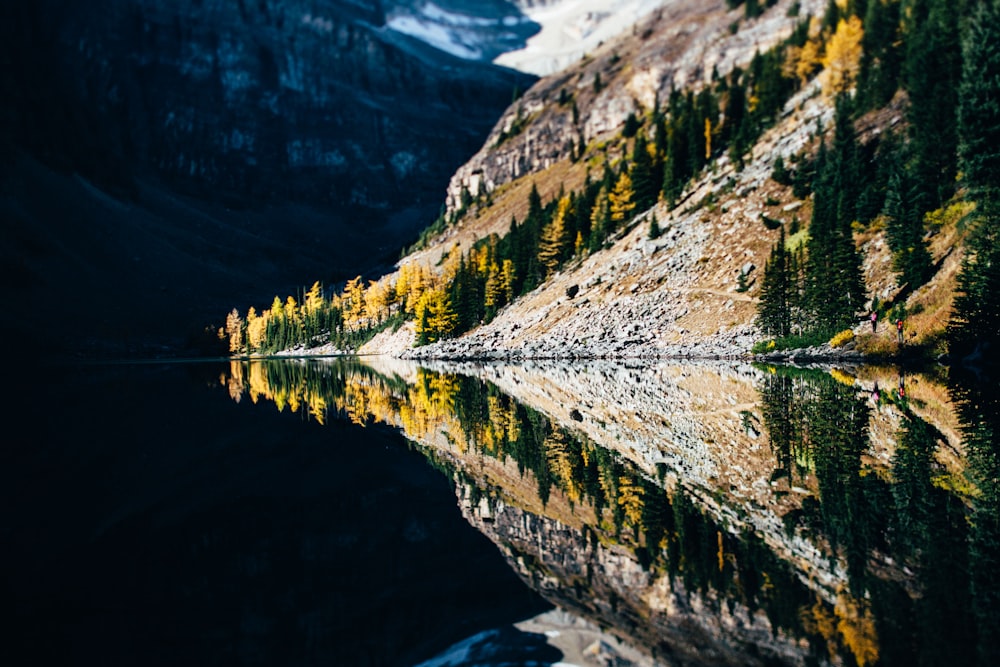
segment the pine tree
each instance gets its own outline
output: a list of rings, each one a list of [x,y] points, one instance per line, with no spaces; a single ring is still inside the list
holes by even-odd
[[[909,181],[907,174],[901,169],[896,169],[890,177],[885,202],[884,213],[887,219],[887,241],[893,254],[893,269],[900,274],[897,282],[901,285],[909,285],[911,290],[921,286],[930,276],[932,262],[924,237],[923,217],[919,212],[921,195]]]
[[[994,0],[986,0],[976,8],[963,43],[963,61],[962,74],[958,95],[958,128],[959,134],[958,153],[963,179],[972,197],[991,206],[1000,202],[1000,105],[1000,32],[1000,9]]]
[[[906,56],[904,70],[905,83],[909,99],[908,112],[914,156],[913,175],[919,183],[920,189],[928,193],[928,210],[937,208],[950,197],[954,189],[956,168],[957,134],[956,102],[962,62],[957,21],[962,9],[956,9],[954,0],[915,0],[907,5],[905,14]]]
[[[1000,8],[994,0],[986,0],[976,8],[963,43],[963,62],[958,119],[960,168],[969,193],[977,200],[978,220],[969,237],[967,252],[959,276],[953,316],[948,328],[949,349],[955,354],[966,355],[975,350],[993,350],[982,358],[985,363],[997,365],[996,347],[1000,344],[1000,226],[1000,144],[995,143],[1000,139],[1000,107],[998,103],[1000,87]]]
[[[863,23],[862,54],[859,67],[857,93],[859,109],[864,110],[882,107],[890,101],[899,86],[901,55],[899,51],[899,24],[900,0],[868,0]]]
[[[653,168],[653,160],[649,150],[648,141],[642,131],[636,137],[632,153],[632,165],[630,171],[636,209],[643,212],[656,204],[659,188],[659,184],[654,181]]]
[[[814,183],[813,216],[811,221],[806,270],[808,307],[812,317],[809,329],[826,335],[851,326],[866,297],[860,257],[854,241],[852,225],[857,192],[856,142],[848,105],[842,97],[838,105],[834,150],[828,153],[822,143],[817,159]]]
[[[792,285],[789,270],[789,254],[785,246],[786,242],[783,225],[780,229],[779,240],[773,248],[765,266],[757,308],[758,320],[757,325],[765,335],[777,338],[787,337],[791,332],[791,315],[789,294]]]
[[[656,215],[654,213],[650,215],[650,223],[648,233],[647,235],[649,239],[654,240],[658,238],[661,234],[661,229],[658,222]]]

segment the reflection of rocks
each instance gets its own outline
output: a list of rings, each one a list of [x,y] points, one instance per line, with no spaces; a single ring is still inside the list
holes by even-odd
[[[539,362],[520,365],[432,363],[431,368],[474,375],[490,382],[520,402],[544,413],[554,422],[624,456],[652,478],[664,469],[667,486],[680,485],[734,532],[747,527],[759,532],[771,547],[799,566],[801,577],[830,599],[846,575],[839,563],[829,561],[816,545],[798,534],[788,535],[781,517],[798,506],[801,497],[816,490],[796,489],[780,498],[769,480],[776,466],[767,436],[761,430],[756,383],[763,372],[748,364],[663,361],[629,365],[618,362],[591,361],[584,368],[556,362]],[[583,419],[573,418],[576,411]]]
[[[941,470],[933,460],[939,432],[908,420],[906,408],[887,395],[874,407],[863,388],[880,370],[788,369],[719,363],[590,364],[586,369],[555,363],[481,366],[438,362],[430,370],[390,358],[378,375],[354,360],[334,367],[350,371],[342,390],[330,393],[331,401],[274,391],[274,396],[340,411],[363,424],[367,419],[399,425],[435,466],[452,476],[465,517],[500,546],[518,573],[551,602],[674,664],[822,663],[828,655],[872,665],[883,641],[889,655],[922,610],[887,611],[884,605],[908,598],[915,604],[942,580],[928,574],[938,569],[920,553],[929,553],[919,516],[906,517],[907,498],[927,498],[926,510],[939,513],[943,540],[963,543],[964,527],[947,524],[956,499],[939,488]],[[274,375],[283,391],[305,386],[286,370]],[[319,364],[312,383],[317,387],[334,374]]]
[[[645,571],[630,551],[609,545],[551,519],[531,514],[513,506],[499,504],[486,516],[476,507],[462,506],[469,521],[498,544],[521,576],[553,603],[610,630],[625,643],[647,647],[659,664],[737,665],[806,664],[807,649],[779,632],[776,636],[764,611],[753,613],[739,605],[729,606],[713,594],[706,595],[686,590],[679,580],[670,581],[668,575],[654,576]],[[584,652],[618,654],[598,644],[585,647]]]

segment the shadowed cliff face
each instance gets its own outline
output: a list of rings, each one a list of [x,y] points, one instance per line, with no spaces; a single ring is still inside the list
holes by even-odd
[[[99,0],[89,3],[45,0],[14,6],[0,31],[0,92],[2,97],[0,145],[17,157],[0,165],[0,209],[7,224],[0,288],[11,292],[20,315],[9,323],[58,338],[58,319],[46,318],[38,304],[53,301],[71,284],[75,297],[65,302],[60,318],[77,322],[77,333],[57,342],[76,347],[111,338],[130,347],[175,344],[205,325],[218,324],[231,308],[261,307],[316,280],[329,284],[382,269],[419,230],[438,216],[450,174],[476,150],[516,90],[527,89],[532,77],[484,63],[462,60],[386,27],[382,3],[346,1]],[[101,297],[111,308],[85,307]]]
[[[20,10],[23,75],[13,91],[24,104],[15,120],[27,130],[26,142],[54,158],[60,155],[74,169],[99,182],[125,187],[137,171],[154,173],[177,188],[201,196],[219,197],[233,204],[293,200],[384,211],[421,203],[440,204],[443,187],[454,168],[475,151],[518,85],[529,79],[515,72],[458,60],[385,28],[380,3],[189,0],[178,4],[145,0],[104,0],[86,5],[47,0]],[[46,99],[33,89],[40,84],[49,89]]]

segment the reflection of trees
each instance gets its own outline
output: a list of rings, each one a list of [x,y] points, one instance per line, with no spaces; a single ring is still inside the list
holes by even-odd
[[[676,593],[699,596],[709,612],[738,604],[752,612],[763,611],[776,629],[809,642],[815,654],[855,664],[977,664],[998,664],[1000,594],[993,578],[1000,562],[1000,462],[997,449],[998,405],[984,392],[956,385],[954,396],[962,414],[973,499],[963,498],[938,481],[942,472],[934,456],[944,437],[900,401],[891,410],[900,423],[890,468],[868,462],[870,403],[846,374],[776,370],[761,375],[761,411],[775,457],[775,482],[787,477],[789,484],[819,490],[790,514],[790,523],[847,565],[848,580],[844,588],[819,595],[800,581],[800,568],[782,559],[753,532],[737,532],[715,520],[696,490],[664,488],[664,469],[653,476],[573,429],[567,429],[477,378],[419,369],[412,383],[379,374],[355,359],[320,362],[269,360],[233,362],[227,388],[235,399],[265,400],[323,422],[335,417],[363,424],[374,421],[400,426],[420,447],[431,462],[470,489],[471,500],[518,502],[518,494],[537,493],[531,505],[546,508],[554,496],[566,502],[592,543],[623,548],[652,576],[667,575]],[[465,455],[507,462],[531,483],[516,492],[491,486],[463,461]],[[583,577],[565,582],[584,596],[600,596]]]
[[[398,425],[414,440],[432,443],[441,435],[460,452],[514,462],[521,475],[531,475],[542,507],[557,493],[568,502],[578,518],[594,522],[583,529],[592,543],[624,547],[652,575],[665,575],[683,595],[699,594],[715,613],[738,604],[752,613],[763,610],[774,628],[808,640],[827,651],[824,637],[804,617],[805,610],[815,607],[832,617],[833,607],[818,600],[799,579],[794,568],[777,556],[754,532],[735,533],[718,522],[694,496],[680,487],[668,491],[660,480],[641,471],[633,464],[575,431],[563,428],[540,412],[515,401],[493,385],[471,377],[419,369],[412,384],[389,379],[350,359],[319,363],[300,363],[284,361],[235,362],[229,383],[231,395],[250,394],[255,401],[264,398],[282,406],[325,405],[326,414],[314,417],[321,421],[333,416],[363,424],[373,420]],[[500,494],[510,503],[510,494],[473,477],[475,473],[441,449],[425,445],[420,448],[432,464],[471,490],[467,498],[476,504]],[[566,584],[583,590],[589,585],[585,578]]]
[[[1000,584],[997,580],[997,574],[1000,570],[1000,440],[1000,405],[995,386],[991,387],[971,383],[962,385],[956,382],[951,389],[962,421],[969,466],[969,475],[977,491],[972,505],[968,553],[970,588],[976,638],[978,665],[1000,665]]]
[[[969,509],[969,501],[937,481],[943,473],[934,455],[946,440],[938,430],[912,412],[905,401],[895,405],[900,423],[890,470],[864,463],[871,412],[867,398],[840,375],[799,370],[773,369],[760,381],[761,409],[774,451],[777,476],[800,474],[806,487],[811,477],[819,494],[806,498],[790,516],[846,563],[850,591],[843,591],[834,610],[838,622],[812,610],[806,617],[808,626],[823,636],[838,636],[862,665],[877,658],[880,664],[1000,664],[996,653],[1000,639],[1000,596],[994,580],[1000,560],[1000,476],[995,433],[1000,406],[965,388],[954,391],[962,415],[970,474],[978,492]]]
[[[857,584],[862,578],[869,551],[875,546],[881,535],[875,515],[881,500],[878,481],[861,475],[861,456],[868,448],[869,407],[854,389],[832,379],[815,382],[813,395],[807,404],[804,428],[808,449],[815,463],[815,472],[822,500],[820,512],[823,527],[834,548],[843,547],[846,554],[851,583],[856,595],[861,592]]]

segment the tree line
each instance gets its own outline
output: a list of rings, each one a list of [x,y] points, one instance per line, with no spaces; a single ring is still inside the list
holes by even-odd
[[[779,160],[772,176],[792,188],[799,197],[814,196],[807,243],[790,248],[783,228],[765,266],[757,319],[761,332],[792,348],[805,339],[815,343],[856,324],[867,302],[853,231],[883,221],[900,291],[895,306],[899,314],[903,298],[928,281],[936,269],[928,249],[928,234],[949,209],[974,204],[975,211],[967,223],[967,252],[958,282],[954,313],[947,332],[949,349],[958,356],[996,343],[1000,323],[998,319],[996,203],[1000,186],[1000,112],[995,103],[1000,93],[1000,46],[1000,11],[995,0],[952,2],[941,0],[850,1],[844,8],[831,2],[823,22],[839,26],[834,36],[853,23],[858,34],[856,61],[843,85],[832,89],[837,96],[835,127],[830,145],[821,137],[815,156],[803,156],[792,169]],[[863,114],[886,105],[898,94],[906,97],[904,130],[888,130],[865,146],[859,144],[853,123]]]
[[[598,175],[588,174],[580,190],[562,190],[546,203],[533,184],[522,220],[512,217],[507,234],[485,237],[465,252],[453,248],[435,268],[403,260],[396,274],[366,283],[359,276],[339,290],[325,290],[317,283],[296,297],[275,298],[269,308],[241,313],[234,308],[219,333],[233,353],[268,353],[300,346],[309,347],[329,343],[346,350],[354,349],[387,327],[413,320],[419,346],[459,335],[494,318],[501,309],[543,283],[566,264],[601,249],[661,199],[675,206],[689,183],[722,155],[740,164],[761,133],[775,123],[785,103],[821,64],[817,56],[809,56],[810,20],[802,19],[788,38],[766,52],[757,52],[745,70],[737,66],[724,77],[714,70],[707,85],[683,90],[673,89],[666,100],[640,116],[630,114],[616,140],[623,148],[622,159],[614,160],[606,153]],[[464,192],[460,208],[450,216],[443,215],[430,228],[440,231],[459,222],[475,203],[490,205]],[[650,237],[660,233],[655,216],[649,216]],[[585,150],[573,150],[573,160],[582,160]]]

